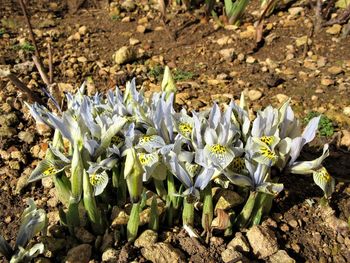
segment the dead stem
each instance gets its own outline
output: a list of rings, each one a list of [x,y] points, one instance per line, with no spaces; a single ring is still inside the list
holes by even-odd
[[[350,4],[345,11],[337,18],[329,21],[323,24],[323,26],[330,26],[336,24],[346,24],[350,18]]]
[[[6,71],[0,70],[0,76],[8,78],[17,88],[26,94],[31,102],[36,102],[40,104],[42,103],[41,99],[36,95],[33,92],[33,91],[28,88],[22,81],[18,79],[18,77],[9,71]]]
[[[35,65],[36,66],[43,81],[48,87],[50,84],[48,77],[42,65],[41,64],[39,59],[35,56],[32,57],[32,58]]]
[[[314,31],[317,33],[321,29],[323,20],[322,13],[322,0],[317,0],[315,8],[315,14]]]
[[[53,65],[52,50],[51,45],[52,44],[48,43],[48,47],[49,63],[49,83],[52,84],[53,82]]]

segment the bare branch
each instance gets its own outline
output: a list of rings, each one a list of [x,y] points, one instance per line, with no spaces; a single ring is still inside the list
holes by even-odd
[[[36,102],[41,104],[42,102],[40,98],[36,95],[33,92],[33,91],[28,88],[22,81],[17,78],[18,77],[9,71],[11,70],[4,70],[0,69],[0,77],[5,77],[9,79],[18,89],[27,94],[28,97],[31,102]]]
[[[23,0],[19,0],[23,14],[24,14],[27,25],[29,29],[29,34],[33,45],[35,49],[35,54],[39,59],[40,57],[40,55],[38,47],[34,36],[32,26],[29,19],[25,4],[24,4]]]
[[[42,79],[44,83],[48,86],[50,85],[50,83],[47,75],[46,72],[41,64],[39,59],[35,56],[32,57],[34,63],[37,68]]]
[[[49,63],[49,81],[51,85],[53,82],[53,65],[52,50],[51,45],[52,44],[48,43],[48,47]]]

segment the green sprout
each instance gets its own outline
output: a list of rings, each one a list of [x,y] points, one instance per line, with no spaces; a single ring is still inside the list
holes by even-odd
[[[312,118],[319,116],[321,116],[320,121],[318,127],[319,135],[322,136],[327,137],[331,137],[334,133],[334,126],[332,120],[330,119],[326,116],[322,114],[317,113],[312,111],[311,113],[310,111],[304,119],[304,123],[308,123]]]
[[[4,28],[0,28],[0,37],[2,37],[5,33],[5,29]]]
[[[193,78],[195,74],[193,72],[185,71],[180,69],[176,69],[176,71],[175,69],[173,73],[174,75],[174,80],[177,81],[185,81]]]
[[[28,203],[28,207],[24,211],[21,217],[21,224],[17,238],[15,243],[15,247],[13,248],[6,242],[4,238],[0,235],[0,253],[11,263],[29,262],[39,254],[44,253],[44,246],[42,243],[38,243],[32,246],[27,248],[28,243],[35,235],[43,230],[46,226],[47,220],[45,211],[42,209],[37,209],[35,204],[33,200],[29,198]]]
[[[239,20],[243,14],[249,2],[249,0],[233,0],[235,1],[230,0],[226,0],[224,1],[225,5],[225,13],[229,24],[236,24]]]
[[[27,42],[24,42],[24,43],[17,45],[16,44],[13,48],[16,50],[22,50],[28,53],[31,53],[35,51],[35,50],[34,46]]]
[[[164,67],[158,64],[156,65],[150,69],[149,74],[150,77],[155,78],[158,82],[162,80],[164,69]]]

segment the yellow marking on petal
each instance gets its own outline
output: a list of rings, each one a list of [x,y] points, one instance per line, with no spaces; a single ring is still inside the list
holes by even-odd
[[[182,122],[184,123],[180,123],[178,127],[179,128],[179,132],[183,134],[188,135],[192,133],[192,131],[193,127],[188,123]]]
[[[320,169],[316,171],[317,176],[319,176],[321,180],[326,181],[324,182],[329,182],[331,181],[331,177],[329,173],[328,172],[325,167],[324,167],[320,168]]]
[[[219,144],[213,144],[215,145],[211,145],[209,149],[210,151],[211,152],[217,155],[223,155],[227,153],[227,149],[226,147]]]
[[[123,142],[124,141],[123,138],[117,135],[116,135],[112,137],[111,142],[113,144],[117,145]]]
[[[146,166],[147,165],[153,161],[155,160],[155,156],[152,154],[150,154],[140,153],[138,156],[140,162],[142,166]]]
[[[156,136],[157,135],[146,135],[144,136],[139,139],[139,143],[142,144],[150,142],[154,140]]]
[[[189,173],[190,174],[194,176],[198,174],[197,173],[199,172],[199,165],[195,164],[187,163],[186,161],[185,166],[186,169]]]
[[[245,169],[245,163],[244,158],[240,157],[237,157],[233,159],[232,163],[232,167],[235,171],[240,172]]]
[[[271,151],[268,147],[260,147],[260,153],[264,156],[268,158],[268,159],[273,161],[277,159],[277,155]]]
[[[262,136],[260,139],[260,140],[269,146],[273,144],[274,140],[274,137],[272,136]]]
[[[57,173],[57,171],[54,167],[50,167],[44,171],[43,174],[46,175],[52,175]]]
[[[101,180],[101,176],[98,174],[94,174],[96,173],[92,174],[89,176],[89,180],[91,184],[91,185],[95,186],[99,184],[100,184]]]

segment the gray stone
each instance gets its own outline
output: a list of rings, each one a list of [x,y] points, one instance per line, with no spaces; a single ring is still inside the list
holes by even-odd
[[[256,90],[252,89],[254,90],[249,90],[248,93],[248,97],[251,101],[255,101],[261,98],[263,94],[262,93],[261,91],[257,90]]]
[[[111,248],[109,248],[105,250],[102,255],[102,261],[108,263],[117,263],[118,261],[119,255],[119,251],[116,251],[118,250]]]
[[[243,262],[243,258],[244,258],[242,254],[231,247],[229,248],[228,248],[221,253],[221,257],[224,263],[232,262]]]
[[[19,131],[18,137],[20,140],[26,143],[31,144],[34,140],[34,134],[33,132],[21,131],[20,133]]]
[[[90,243],[94,241],[96,237],[84,228],[82,227],[78,227],[74,229],[75,236],[82,242],[85,243]]]
[[[234,60],[237,56],[235,52],[235,49],[233,48],[226,48],[228,49],[223,49],[219,51],[220,56],[226,60],[230,61]]]
[[[240,232],[238,232],[234,235],[236,236],[228,243],[227,248],[233,248],[237,251],[241,252],[245,252],[249,253],[250,252],[250,248],[249,243],[245,236]]]
[[[158,238],[158,234],[155,231],[151,230],[146,230],[135,240],[134,245],[134,246],[139,248],[144,247],[146,247],[155,244]]]
[[[141,250],[142,255],[148,260],[154,263],[170,263],[185,262],[185,257],[181,251],[177,249],[176,249],[169,244],[167,243],[160,242],[143,248]]]
[[[226,210],[236,206],[240,204],[244,201],[243,197],[242,197],[237,193],[233,191],[227,189],[223,189],[217,193],[216,198],[218,198],[218,200],[215,207],[215,210],[219,209]]]
[[[268,262],[271,263],[295,263],[296,261],[288,255],[288,253],[284,250],[278,250],[276,253],[270,256]]]
[[[136,59],[136,55],[134,50],[130,47],[126,46],[124,46],[122,47],[114,53],[113,58],[115,63],[119,65],[134,61]]]
[[[255,255],[260,258],[265,258],[273,254],[278,251],[278,247],[277,240],[273,232],[267,227],[260,226],[256,225],[249,229],[247,233],[247,237]]]
[[[84,35],[88,32],[87,27],[88,26],[81,26],[78,30],[79,34],[83,36]]]
[[[136,7],[135,1],[131,0],[125,0],[127,1],[123,1],[121,5],[121,8],[126,11],[131,12],[135,11]]]
[[[78,263],[76,262],[83,263],[88,263],[90,259],[91,255],[91,249],[92,249],[91,245],[87,244],[83,244],[74,247],[68,251],[67,256],[64,262],[67,263]]]

